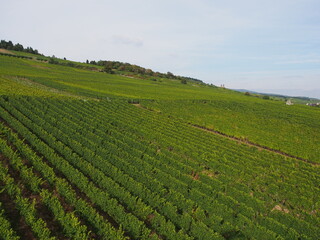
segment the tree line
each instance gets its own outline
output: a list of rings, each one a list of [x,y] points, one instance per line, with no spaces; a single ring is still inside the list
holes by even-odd
[[[195,81],[199,83],[203,83],[201,80],[193,78],[180,76],[174,74],[170,72],[165,73],[155,72],[151,69],[147,69],[137,65],[115,61],[105,61],[107,60],[92,61],[86,60],[86,63],[103,67],[103,71],[107,73],[113,74],[121,72],[129,72],[135,75],[146,76],[153,77],[153,81],[157,81],[157,78],[164,78],[180,80],[182,84],[187,84],[187,81]],[[38,50],[31,47],[27,47],[25,48],[22,44],[18,43],[14,44],[12,41],[0,40],[0,48],[34,54],[41,55]],[[65,63],[61,63],[57,58],[53,57],[49,59],[49,63],[54,64],[67,65],[67,66],[83,68],[84,67],[71,62]]]
[[[120,62],[118,61],[108,61],[104,60],[96,61],[92,61],[86,60],[86,63],[104,67],[103,71],[112,74],[119,72],[117,71],[124,72],[130,72],[135,74],[140,75],[148,76],[156,78],[165,78],[181,80],[183,82],[182,83],[186,84],[187,80],[201,82],[203,81],[194,78],[179,76],[173,74],[173,73],[169,72],[165,73],[155,72],[153,70],[144,68],[140,66],[132,64]]]
[[[25,52],[34,54],[41,55],[38,51],[37,49],[33,49],[32,47],[27,47],[25,48],[22,44],[18,43],[14,44],[13,43],[12,41],[1,40],[0,43],[0,48],[17,51]]]

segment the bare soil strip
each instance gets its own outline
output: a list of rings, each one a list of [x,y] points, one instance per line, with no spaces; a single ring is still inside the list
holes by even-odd
[[[260,150],[267,150],[267,151],[282,155],[283,156],[288,157],[305,162],[312,165],[316,166],[320,166],[320,164],[318,163],[312,162],[309,160],[305,159],[286,153],[279,150],[273,149],[256,143],[248,141],[249,140],[239,138],[229,135],[226,134],[216,130],[211,129],[198,125],[190,123],[188,124],[191,125],[191,126],[217,135],[222,136],[231,140],[248,145],[249,146],[253,146],[259,149]]]
[[[15,55],[16,55],[16,54],[8,50],[4,49],[0,49],[0,53],[10,54]]]
[[[228,135],[219,131],[207,128],[206,127],[195,124],[189,122],[188,124],[193,127],[207,132],[221,136],[237,142],[258,148],[260,150],[264,150],[278,154],[287,157],[302,161],[312,165],[318,167],[320,166],[320,163],[316,163],[306,159],[302,158],[283,152],[279,150],[273,149],[250,141],[246,139],[242,139],[234,136]],[[157,112],[153,110],[145,107],[138,103],[135,103],[131,105],[133,105],[139,108],[144,109],[150,111]]]

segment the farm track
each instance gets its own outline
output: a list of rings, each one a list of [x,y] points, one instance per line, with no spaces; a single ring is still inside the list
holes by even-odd
[[[188,123],[189,125],[195,128],[200,129],[207,132],[221,136],[230,140],[231,140],[250,146],[255,147],[260,150],[264,150],[275,153],[280,155],[298,160],[312,165],[316,167],[320,167],[320,163],[316,163],[306,159],[289,154],[279,150],[270,148],[266,146],[261,145],[257,143],[252,142],[246,139],[242,139],[231,135],[226,134],[222,132],[212,129],[202,126],[189,122]],[[152,109],[145,107],[140,104],[133,103],[132,105],[142,109],[158,113],[160,113]],[[172,117],[171,114],[170,117]]]
[[[240,143],[255,147],[259,149],[260,150],[264,150],[278,154],[283,156],[288,157],[305,162],[314,166],[319,167],[320,165],[319,163],[312,162],[306,159],[301,158],[281,151],[279,150],[274,149],[249,141],[245,139],[238,138],[230,135],[228,135],[219,131],[207,128],[196,124],[190,123],[188,124],[191,125],[191,126],[217,135],[222,136],[231,140],[236,141]]]

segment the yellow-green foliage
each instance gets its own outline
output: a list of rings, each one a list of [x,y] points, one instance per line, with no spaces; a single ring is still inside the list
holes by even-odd
[[[222,99],[209,100],[159,101],[142,101],[142,105],[144,106],[192,123],[222,132],[226,134],[251,141],[278,150],[303,158],[309,159],[315,162],[320,162],[320,142],[317,140],[320,135],[320,108],[312,108],[302,105],[287,106],[284,102],[263,100],[252,97],[240,98],[236,98],[233,96],[226,96]]]
[[[144,99],[197,99],[222,97],[226,94],[233,94],[238,95],[238,93],[206,85],[202,85],[194,82],[182,85],[180,80],[164,79],[157,79],[157,82],[150,79],[142,79],[109,74],[105,73],[74,68],[46,63],[38,61],[5,56],[0,56],[1,60],[0,67],[0,76],[6,77],[10,76],[27,78],[29,80],[56,89],[66,91],[80,95],[95,97],[112,97]]]
[[[320,134],[320,109],[300,105],[286,106],[283,101],[266,100],[225,89],[189,81],[182,85],[180,80],[167,79],[163,78],[159,79],[147,78],[142,79],[121,75],[110,74],[53,64],[41,61],[5,56],[0,56],[0,94],[7,95],[18,94],[16,95],[70,97],[79,96],[97,98],[116,98],[148,100],[157,100],[159,102],[147,101],[142,102],[146,106],[199,125],[214,129],[230,135],[242,138],[304,158],[319,162],[319,154],[320,144],[317,140]],[[57,60],[66,62],[65,60]]]

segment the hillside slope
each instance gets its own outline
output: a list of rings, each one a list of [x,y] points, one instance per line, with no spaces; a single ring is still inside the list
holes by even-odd
[[[281,102],[267,100],[263,100],[251,97],[237,97],[227,94],[222,98],[211,100],[197,100],[141,101],[143,106],[156,111],[160,111],[164,114],[174,116],[178,119],[194,124],[206,127],[223,133],[232,136],[280,151],[308,160],[315,163],[320,163],[320,144],[319,140],[320,132],[320,108],[298,105],[288,106]]]
[[[14,94],[46,96],[78,96],[96,98],[111,98],[134,99],[143,102],[144,106],[160,111],[165,114],[233,136],[251,141],[258,144],[315,162],[320,162],[320,143],[317,139],[320,135],[320,109],[301,105],[287,106],[281,101],[265,100],[229,90],[191,81],[186,84],[181,84],[181,80],[162,78],[155,79],[151,77],[138,78],[106,73],[54,64],[37,60],[36,56],[31,59],[22,59],[14,57],[0,56],[0,87],[0,94]]]
[[[319,110],[305,106],[285,106],[283,102],[264,100],[194,81],[183,83],[178,79],[131,76],[111,74],[77,66],[70,67],[39,60],[34,56],[23,58],[2,55],[0,64],[0,237],[10,239],[242,239],[320,239],[320,200],[319,141]],[[304,161],[269,151],[194,127],[195,124],[218,130],[228,135],[244,138],[285,151],[293,155],[306,157]]]

